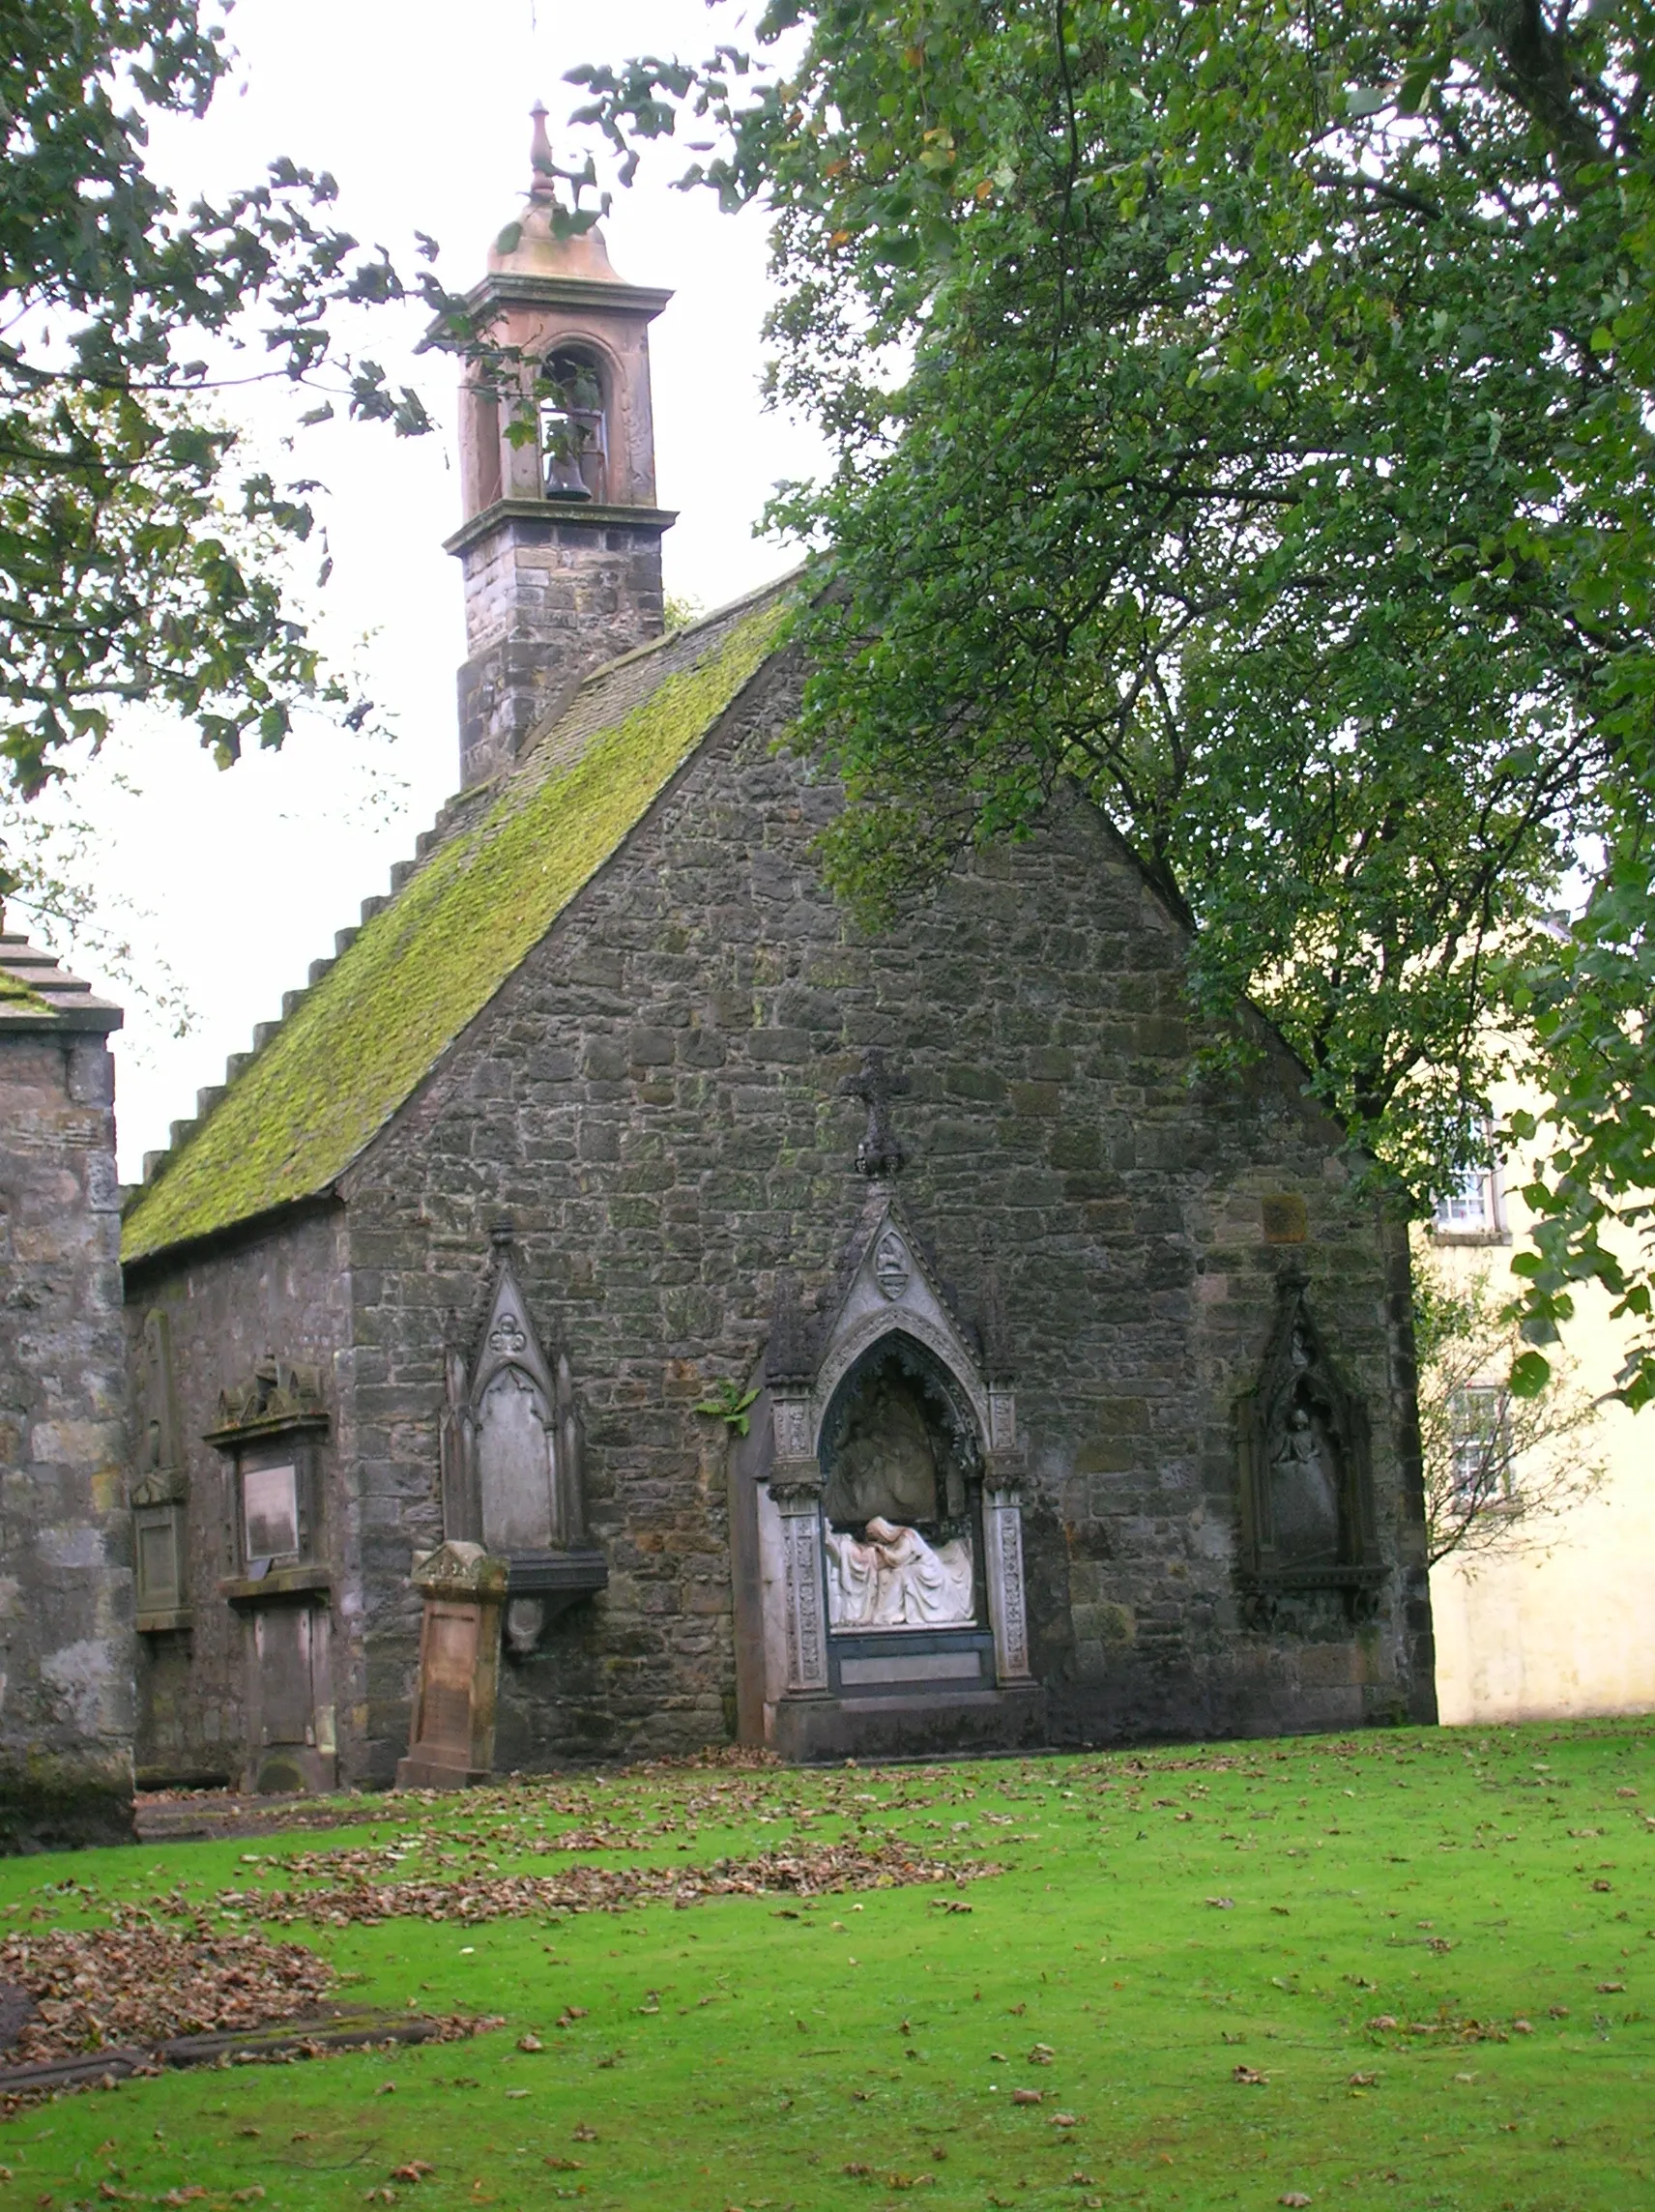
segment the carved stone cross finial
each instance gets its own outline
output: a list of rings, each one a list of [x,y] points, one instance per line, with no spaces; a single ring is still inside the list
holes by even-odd
[[[894,1074],[886,1067],[884,1053],[876,1047],[865,1050],[860,1072],[844,1077],[839,1086],[839,1095],[864,1100],[867,1110],[867,1129],[857,1150],[857,1171],[872,1179],[896,1176],[908,1157],[893,1132],[891,1101],[911,1091],[909,1078]]]

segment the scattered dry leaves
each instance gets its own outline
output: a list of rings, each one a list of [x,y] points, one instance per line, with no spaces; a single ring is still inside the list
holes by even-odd
[[[0,1979],[28,1991],[38,2014],[24,2023],[7,2055],[10,2064],[30,2065],[119,2047],[149,2048],[176,2037],[275,2024],[313,2012],[334,1979],[332,1965],[305,1948],[248,1934],[189,1935],[153,1927],[119,1926],[86,1930],[45,1930],[13,1935],[0,1943]]]

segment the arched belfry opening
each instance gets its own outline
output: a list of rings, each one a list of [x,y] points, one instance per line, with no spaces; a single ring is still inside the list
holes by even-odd
[[[603,503],[608,497],[608,441],[606,377],[603,364],[590,348],[563,347],[548,354],[542,363],[539,381],[538,431],[543,491],[548,500]]]

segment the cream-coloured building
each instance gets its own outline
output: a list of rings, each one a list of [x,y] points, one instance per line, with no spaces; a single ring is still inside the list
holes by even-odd
[[[1432,1571],[1439,1713],[1446,1725],[1655,1710],[1655,1406],[1636,1414],[1611,1402],[1580,1446],[1605,1472],[1596,1490],[1565,1510],[1524,1524],[1525,1549],[1448,1557]],[[1485,1268],[1496,1294],[1507,1289],[1509,1256],[1526,1240],[1528,1217],[1516,1183],[1497,1170],[1469,1177],[1418,1237],[1419,1250],[1452,1278]],[[1577,1315],[1564,1336],[1576,1386],[1596,1396],[1611,1389],[1620,1361],[1625,1324],[1610,1319],[1611,1298],[1593,1285],[1577,1295]],[[1523,1487],[1522,1458],[1512,1468],[1514,1488]]]

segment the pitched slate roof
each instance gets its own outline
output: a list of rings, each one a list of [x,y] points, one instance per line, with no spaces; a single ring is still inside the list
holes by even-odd
[[[0,915],[0,1034],[23,1031],[63,1030],[106,1033],[121,1027],[123,1016],[118,1006],[94,995],[89,985],[62,969],[54,955],[31,945],[24,935],[6,931]]]
[[[500,784],[466,795],[446,811],[416,867],[384,906],[369,901],[360,933],[341,933],[342,949],[242,1063],[232,1062],[228,1084],[197,1124],[175,1125],[175,1147],[150,1175],[127,1213],[122,1256],[129,1264],[330,1189],[630,832],[769,655],[788,608],[784,582],[598,669]]]

